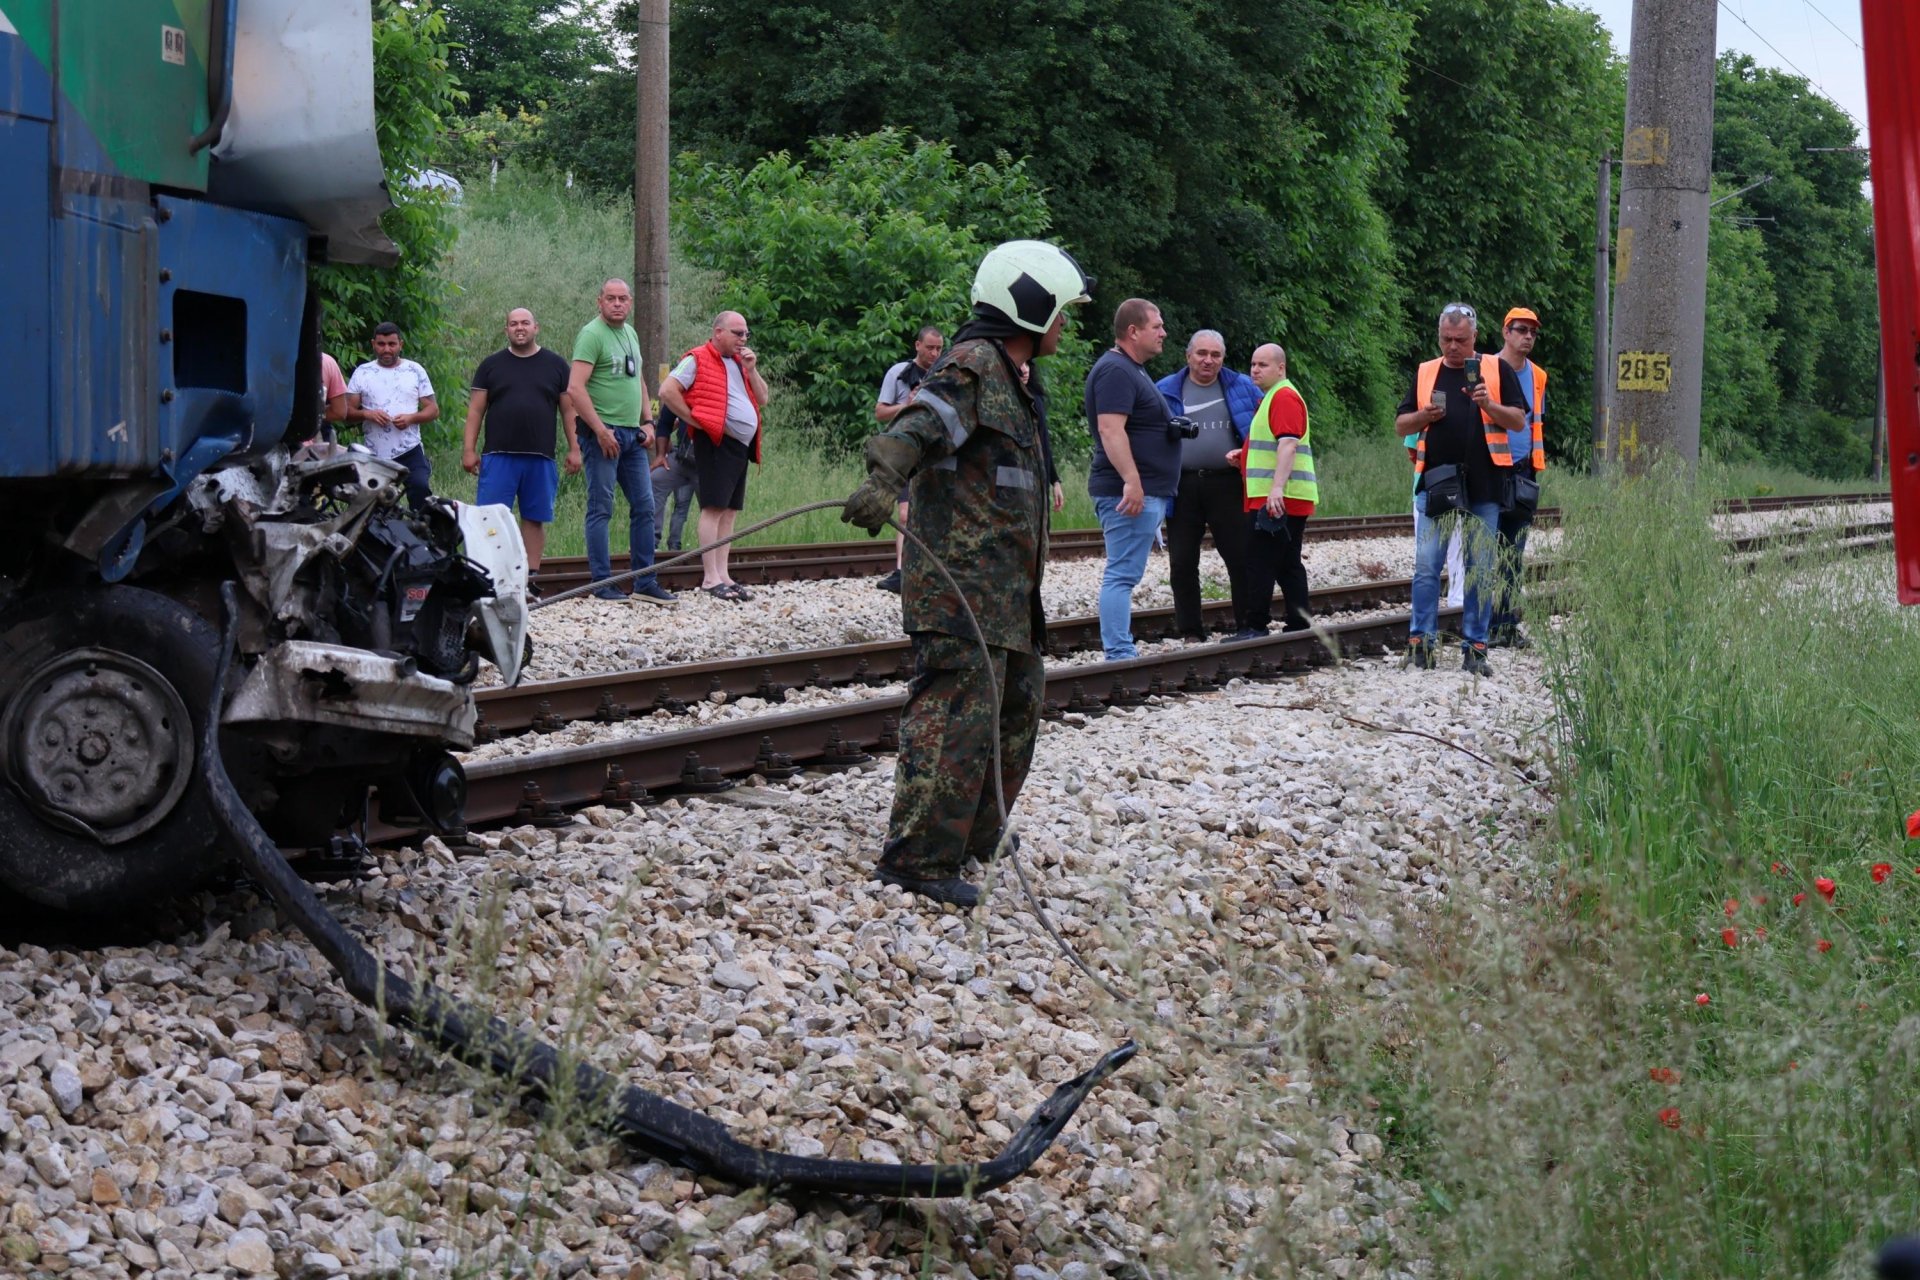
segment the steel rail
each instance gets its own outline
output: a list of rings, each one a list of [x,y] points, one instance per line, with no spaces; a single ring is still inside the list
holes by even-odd
[[[878,576],[888,572],[896,565],[892,542],[874,539],[815,543],[736,545],[729,560],[733,577],[752,586],[777,582]],[[1307,524],[1307,542],[1412,534],[1412,516],[1406,512],[1313,519]],[[1735,514],[1889,501],[1888,495],[1855,493],[1722,500],[1715,505],[1721,513]],[[1049,550],[1053,560],[1096,559],[1104,554],[1104,541],[1099,529],[1070,529],[1051,534]],[[543,591],[553,592],[571,589],[589,582],[584,556],[548,556],[539,575]],[[697,562],[666,569],[659,576],[669,589],[687,589],[699,586],[703,573]],[[1560,519],[1559,508],[1544,508],[1535,516],[1538,527],[1554,527]]]
[[[615,671],[477,691],[479,742],[526,732],[552,732],[578,720],[616,723],[662,710],[677,713],[702,700],[759,697],[776,703],[788,689],[883,682],[907,678],[911,664],[911,642],[903,636],[863,644],[785,651],[636,670]],[[1411,595],[1410,578],[1317,587],[1311,594],[1311,611],[1316,617],[1407,605]],[[1056,658],[1099,645],[1098,615],[1080,615],[1047,622],[1047,654]],[[1767,546],[1800,541],[1829,530],[1780,530],[1722,540],[1731,553],[1749,553]],[[1171,607],[1135,611],[1131,633],[1147,642],[1176,636]],[[1202,601],[1203,619],[1217,629],[1232,622],[1231,601]],[[1841,539],[1890,531],[1889,521],[1849,524],[1835,531]],[[1553,561],[1537,561],[1528,567],[1531,579],[1551,575]]]

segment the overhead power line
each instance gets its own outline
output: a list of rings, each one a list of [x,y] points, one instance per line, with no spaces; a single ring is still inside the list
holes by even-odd
[[[1822,94],[1830,102],[1858,127],[1864,129],[1865,125],[1849,111],[1823,86],[1805,73],[1764,36],[1723,0],[1719,0],[1720,7],[1744,26],[1784,64]]]

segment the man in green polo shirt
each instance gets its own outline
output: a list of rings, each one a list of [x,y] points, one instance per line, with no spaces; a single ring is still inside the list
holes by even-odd
[[[592,435],[580,438],[589,491],[585,523],[585,542],[590,574],[596,582],[611,577],[609,535],[615,484],[624,494],[629,506],[630,569],[650,568],[654,560],[655,524],[649,458],[653,414],[643,375],[644,361],[635,329],[628,323],[633,297],[626,282],[616,278],[605,281],[598,297],[599,315],[581,328],[573,348],[570,390],[581,421]],[[670,605],[675,599],[651,573],[632,581],[632,598]],[[610,586],[595,591],[596,599],[626,600],[626,593]]]

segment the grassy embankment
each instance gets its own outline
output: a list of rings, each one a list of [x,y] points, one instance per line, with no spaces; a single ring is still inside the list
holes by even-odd
[[[1322,1051],[1394,1120],[1389,1149],[1428,1189],[1426,1229],[1447,1274],[1483,1277],[1671,1277],[1867,1275],[1867,1253],[1889,1235],[1920,1229],[1920,1114],[1912,1105],[1920,1068],[1920,846],[1905,839],[1904,818],[1920,801],[1920,627],[1892,605],[1892,569],[1885,555],[1824,565],[1770,563],[1749,575],[1705,554],[1706,502],[1658,481],[1626,492],[1573,483],[1558,496],[1571,510],[1565,554],[1577,559],[1577,610],[1546,644],[1557,714],[1541,747],[1555,759],[1560,824],[1541,836],[1537,878],[1498,909],[1460,897],[1452,914],[1403,932],[1406,1012],[1392,1027],[1335,1017]]]
[[[458,290],[453,308],[460,335],[459,367],[469,369],[502,344],[505,312],[513,306],[530,306],[543,325],[542,344],[569,355],[577,328],[593,316],[597,286],[607,275],[629,275],[633,256],[629,207],[524,178],[491,191],[476,184],[459,211],[460,238],[447,265],[448,281]],[[777,372],[762,465],[750,478],[745,524],[804,503],[850,492],[862,478],[857,458],[826,455],[810,444],[809,425],[779,393],[776,353],[768,352]],[[1410,481],[1405,455],[1389,431],[1374,438],[1321,447],[1319,466],[1325,515],[1348,515],[1400,510],[1407,507]],[[653,366],[704,339],[708,318],[720,303],[712,277],[678,263],[674,266],[672,352],[646,354]],[[439,388],[444,416],[432,448],[436,490],[470,500],[474,481],[460,469],[459,430],[465,414],[465,386]],[[1752,467],[1725,472],[1724,492],[1739,494],[1812,492],[1860,487],[1856,484],[1828,484],[1776,469]],[[565,477],[549,541],[549,554],[580,554],[585,503],[582,478]],[[834,512],[821,510],[753,537],[753,543],[838,540],[849,534]],[[1088,528],[1097,524],[1085,488],[1084,464],[1071,464],[1063,471],[1067,507],[1055,516],[1055,528]],[[617,514],[612,535],[616,550],[625,547],[625,522]],[[1549,470],[1544,501],[1555,502],[1559,473]],[[1055,423],[1056,433],[1080,430],[1078,423]],[[876,389],[884,369],[872,371]]]

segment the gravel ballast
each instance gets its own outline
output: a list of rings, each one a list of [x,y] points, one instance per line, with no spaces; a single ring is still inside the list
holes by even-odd
[[[0,950],[0,1182],[7,1256],[52,1274],[194,1274],[371,1275],[538,1268],[551,1275],[827,1276],[1187,1274],[1262,1252],[1324,1275],[1378,1275],[1418,1250],[1401,1238],[1413,1188],[1390,1175],[1373,1118],[1315,1079],[1297,1035],[1303,1001],[1331,974],[1385,1010],[1396,974],[1371,954],[1399,916],[1469,884],[1497,894],[1546,802],[1502,760],[1528,755],[1547,710],[1534,658],[1504,657],[1493,682],[1375,661],[1046,728],[1017,815],[1028,872],[1066,939],[1155,1013],[1115,1008],[1044,939],[1004,867],[976,916],[929,909],[866,878],[887,818],[891,764],[626,815],[591,809],[567,829],[488,832],[484,856],[456,859],[436,842],[383,857],[377,879],[330,894],[336,911],[391,963],[420,966],[642,1085],[723,1119],[750,1140],[790,1151],[888,1161],[989,1156],[1051,1088],[1131,1032],[1142,1055],[1096,1092],[1032,1175],[970,1202],[799,1205],[691,1180],[682,1170],[634,1160],[565,1116],[539,1125],[490,1083],[376,1028],[309,948],[243,889],[200,899],[206,914],[173,943],[76,951]],[[1202,1050],[1154,1025],[1156,1015],[1216,1036],[1280,1041],[1255,1054]],[[1357,729],[1340,714],[1451,737],[1497,763],[1491,768],[1426,738]]]

